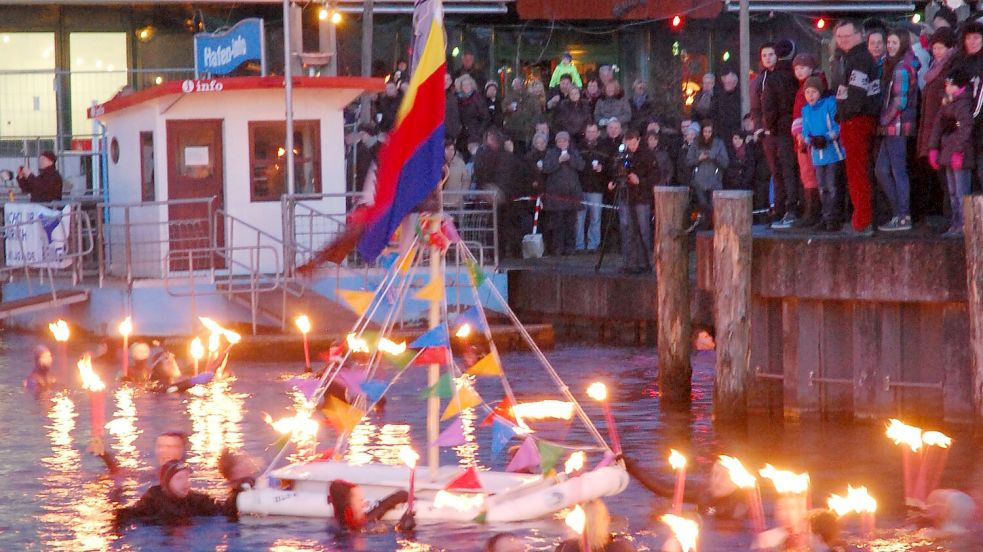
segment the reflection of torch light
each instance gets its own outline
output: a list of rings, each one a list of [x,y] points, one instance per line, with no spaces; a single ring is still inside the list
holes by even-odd
[[[310,320],[307,315],[301,315],[296,318],[295,323],[298,328],[301,332],[303,336],[303,341],[305,360],[305,372],[312,372],[309,351],[309,347],[308,334],[311,329],[311,325]]]
[[[407,511],[412,512],[414,505],[415,483],[415,472],[417,461],[419,460],[419,456],[410,446],[405,446],[401,448],[399,455],[401,461],[409,467],[410,471],[409,487],[407,503]]]
[[[694,521],[671,514],[665,514],[659,519],[671,529],[674,538],[679,545],[681,552],[695,552],[697,549],[697,543],[699,531],[699,525]]]
[[[862,486],[857,488],[848,485],[848,493],[846,497],[833,494],[827,500],[828,507],[840,518],[854,511],[860,515],[860,522],[861,532],[865,537],[873,533],[875,526],[875,520],[874,516],[877,508],[877,501],[868,494],[867,488]]]
[[[607,397],[607,390],[605,385],[601,382],[594,382],[587,388],[587,394],[593,399],[601,402],[605,415],[608,428],[609,436],[612,442],[613,450],[616,455],[621,453],[621,448],[620,441],[617,430]]]
[[[582,469],[585,463],[586,455],[583,451],[579,451],[572,454],[564,464],[564,473],[569,475],[579,471]]]
[[[94,442],[101,442],[104,423],[104,395],[105,385],[99,377],[93,370],[90,356],[87,352],[82,357],[77,364],[80,376],[82,380],[82,387],[90,392],[91,418],[91,434]]]
[[[205,352],[203,343],[199,337],[195,337],[190,346],[190,353],[193,358],[194,364],[194,375],[198,375],[199,371],[199,360],[203,357]]]
[[[749,472],[737,458],[726,456],[719,456],[720,463],[728,472],[729,476],[734,484],[739,488],[745,490],[748,502],[749,513],[754,531],[757,533],[763,532],[765,528],[763,508],[757,483],[757,479]]]
[[[565,521],[566,525],[575,531],[580,538],[584,552],[590,552],[590,548],[589,543],[585,529],[586,527],[586,515],[583,509],[580,505],[576,505],[565,517]]]
[[[886,436],[894,441],[895,445],[902,445],[904,486],[904,495],[906,499],[914,496],[913,491],[912,470],[912,454],[919,451],[922,446],[922,432],[921,428],[907,425],[896,419],[890,419],[886,431]]]
[[[129,356],[128,349],[128,339],[133,329],[131,317],[127,316],[119,325],[118,329],[122,337],[122,374],[125,379],[128,375]]]
[[[67,376],[67,343],[70,333],[67,323],[60,319],[53,323],[49,323],[48,327],[58,344],[59,358],[59,378]]]
[[[671,449],[671,453],[669,457],[669,461],[670,465],[677,473],[676,483],[673,498],[673,512],[678,516],[681,512],[685,483],[685,475],[687,460],[684,456],[675,449]]]

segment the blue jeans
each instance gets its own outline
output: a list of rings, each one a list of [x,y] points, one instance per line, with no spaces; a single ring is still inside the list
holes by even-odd
[[[901,136],[884,136],[879,149],[875,166],[875,173],[878,181],[889,201],[894,216],[901,217],[910,216],[910,183],[907,171],[906,160],[907,137]]]
[[[587,243],[586,248],[590,250],[595,250],[599,247],[601,238],[601,218],[603,197],[603,193],[582,193],[583,201],[592,204],[577,212],[576,237],[576,250],[585,250],[584,235],[585,220],[589,212],[590,220],[587,230]]]
[[[839,202],[838,194],[837,177],[841,162],[824,165],[815,165],[814,167],[816,174],[820,196],[823,221],[831,224],[839,222]]]
[[[624,268],[629,269],[647,269],[651,267],[650,258],[652,244],[651,229],[651,206],[646,204],[630,205],[623,201],[618,206]]]
[[[963,197],[970,193],[971,174],[968,169],[956,171],[949,167],[945,167],[945,173],[948,193],[952,215],[950,229],[956,229],[961,230],[963,225]]]

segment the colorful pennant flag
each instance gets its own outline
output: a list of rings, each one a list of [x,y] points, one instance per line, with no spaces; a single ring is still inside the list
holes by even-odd
[[[461,445],[466,442],[462,420],[459,416],[455,421],[442,431],[437,438],[430,446],[451,447]]]
[[[410,348],[417,349],[428,347],[447,347],[450,345],[449,341],[448,330],[445,324],[440,324],[420,336],[409,345]]]
[[[375,403],[381,398],[388,386],[388,383],[384,381],[374,379],[370,379],[361,383],[359,387],[365,395],[369,402]]]
[[[396,252],[391,252],[383,255],[379,258],[379,262],[382,267],[386,269],[390,269],[399,257],[399,254]]]
[[[465,472],[451,481],[445,486],[444,490],[482,490],[483,488],[477,471],[473,466],[468,468]]]
[[[514,402],[507,396],[501,400],[495,408],[480,424],[482,427],[492,424],[497,418],[501,418],[509,422],[513,425],[519,425],[513,413],[512,408],[514,406]]]
[[[503,375],[502,369],[496,353],[493,351],[478,361],[465,372],[470,375],[490,377]]]
[[[445,288],[443,278],[436,278],[433,279],[417,292],[414,296],[416,299],[434,302],[443,301]]]
[[[417,246],[412,246],[404,256],[399,265],[399,271],[404,274],[407,273],[412,264],[417,252]]]
[[[511,460],[506,468],[506,471],[515,473],[525,471],[539,466],[541,461],[539,454],[539,450],[534,439],[531,436],[526,438]]]
[[[540,441],[538,444],[538,448],[540,459],[540,466],[541,470],[544,475],[554,468],[559,458],[564,452],[563,448],[550,444],[544,441]]]
[[[450,399],[453,395],[453,386],[452,377],[450,372],[445,372],[440,378],[436,384],[425,389],[420,393],[419,397],[421,400],[435,396],[445,399]]]
[[[404,369],[417,357],[418,351],[410,349],[407,349],[406,351],[398,355],[386,355],[382,358],[392,366],[400,370]]]
[[[606,451],[601,461],[597,465],[594,469],[599,469],[607,466],[613,463],[616,457],[612,451]]]
[[[449,364],[449,350],[445,347],[427,347],[418,354],[414,360],[413,364],[418,366],[423,365],[436,364],[440,364],[444,365]]]
[[[338,371],[336,378],[336,380],[347,388],[353,394],[357,393],[361,385],[366,379],[366,372],[362,370],[358,370],[347,368],[345,368]]]
[[[467,267],[475,288],[480,288],[486,279],[486,276],[482,269],[477,264],[475,261],[469,259],[465,262]]]
[[[353,311],[360,316],[365,314],[374,299],[375,293],[370,291],[362,291],[339,289],[338,292],[342,299],[349,307]]]
[[[481,398],[475,390],[468,384],[463,384],[457,391],[456,395],[451,400],[445,410],[441,418],[442,421],[460,413],[461,411],[478,406],[482,402]]]
[[[452,219],[444,219],[441,224],[441,231],[450,242],[457,243],[463,241]]]
[[[493,457],[497,457],[509,442],[515,435],[513,426],[499,419],[495,419],[492,424],[492,437],[491,448]]]
[[[311,400],[311,399],[319,384],[319,380],[315,378],[309,378],[296,377],[288,379],[285,383],[289,386],[295,388],[302,393],[307,400]]]
[[[322,411],[326,418],[327,422],[340,432],[350,432],[359,422],[365,415],[364,411],[349,404],[333,396],[329,396],[326,405]]]

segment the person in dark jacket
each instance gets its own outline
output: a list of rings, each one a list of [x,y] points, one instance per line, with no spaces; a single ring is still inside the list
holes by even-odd
[[[701,217],[701,225],[705,230],[710,227],[712,219],[712,191],[723,189],[723,177],[729,163],[727,149],[723,141],[715,135],[711,120],[706,120],[701,128],[701,133],[694,146],[689,149],[687,156],[687,164],[693,172],[691,187],[697,199]]]
[[[651,212],[653,200],[653,184],[651,177],[654,163],[647,149],[641,146],[640,136],[637,130],[632,129],[625,133],[623,161],[612,162],[611,179],[609,189],[613,191],[623,187],[617,194],[624,266],[623,271],[637,275],[651,270],[649,258],[651,247]]]
[[[864,43],[860,29],[854,21],[844,19],[837,23],[834,33],[837,48],[841,54],[835,64],[831,86],[835,90],[838,116],[841,127],[841,140],[845,150],[847,185],[853,207],[852,228],[863,235],[871,235],[873,222],[870,173],[870,147],[876,128],[876,118],[880,110],[878,99],[879,83],[874,77],[876,70],[874,62]]]
[[[190,468],[183,460],[172,460],[165,463],[160,470],[160,484],[152,487],[134,504],[117,510],[115,520],[118,525],[124,525],[137,521],[160,524],[181,524],[189,522],[191,518],[201,516],[234,515],[236,511],[234,500],[223,502],[191,489]]]
[[[589,103],[583,99],[580,89],[574,88],[570,90],[568,98],[561,101],[554,112],[553,126],[556,130],[568,132],[574,140],[582,139],[588,123],[593,123],[593,116]]]
[[[458,106],[462,130],[458,140],[458,149],[464,153],[473,144],[481,144],[483,134],[487,125],[488,113],[483,96],[477,91],[475,81],[470,75],[464,74],[455,81],[455,86],[458,91]],[[469,159],[471,154],[466,154]]]
[[[739,78],[733,69],[726,69],[721,78],[722,87],[712,97],[710,117],[721,136],[731,136],[741,130],[741,100],[739,86]]]
[[[692,115],[698,120],[702,121],[710,118],[712,109],[713,97],[718,91],[716,75],[713,73],[707,73],[703,75],[701,88],[695,95],[691,110]]]
[[[682,186],[689,186],[692,181],[693,173],[692,167],[688,163],[689,151],[694,148],[701,131],[701,125],[693,120],[688,126],[682,129],[682,142],[679,148],[675,162],[675,184]]]
[[[449,139],[457,141],[461,133],[461,124],[456,89],[454,85],[454,80],[449,72],[445,76],[445,120],[444,124],[445,130],[445,139]]]
[[[585,136],[580,147],[581,154],[584,159],[584,167],[580,174],[580,179],[584,200],[587,204],[585,209],[577,212],[576,249],[580,251],[585,250],[594,251],[600,246],[601,232],[602,205],[604,201],[604,195],[607,190],[607,180],[606,176],[611,158],[611,152],[605,147],[600,139],[600,131],[597,125],[592,122],[585,128]],[[586,245],[584,234],[585,226],[589,214],[589,224],[586,229]]]
[[[653,117],[655,112],[655,108],[649,96],[646,82],[638,78],[634,83],[632,90],[632,94],[629,100],[632,115],[630,123],[631,127],[643,132],[644,128]]]
[[[971,143],[973,106],[970,74],[958,66],[950,72],[946,79],[946,96],[936,118],[930,139],[929,163],[937,170],[945,169],[946,178],[952,215],[949,227],[944,235],[954,237],[962,235],[963,225],[963,197],[970,192],[970,174],[975,162],[974,156],[975,150]]]
[[[927,162],[929,151],[929,141],[934,123],[945,94],[945,78],[951,69],[957,54],[955,34],[951,28],[945,27],[935,31],[930,39],[930,49],[932,56],[932,61],[924,77],[924,84],[920,106],[916,148],[918,163],[918,176],[912,179],[912,204],[913,218],[922,215],[941,215],[945,192],[944,180],[939,172],[931,169]]]
[[[764,43],[759,51],[763,72],[761,93],[762,121],[764,132],[763,146],[773,176],[775,217],[782,215],[781,220],[773,224],[772,228],[788,228],[795,224],[801,192],[796,170],[795,148],[792,133],[793,109],[798,86],[789,57],[794,55],[794,46],[786,39],[777,44]]]
[[[498,194],[496,206],[501,233],[500,240],[501,253],[503,257],[518,257],[523,235],[527,228],[531,228],[531,209],[527,203],[516,203],[514,199],[532,194],[532,189],[526,183],[522,162],[512,151],[513,142],[507,141],[501,131],[492,127],[486,133],[484,143],[477,151],[474,157],[474,178],[478,190],[496,190]]]
[[[52,363],[52,355],[50,350],[44,345],[37,345],[34,350],[34,366],[28,376],[24,381],[25,388],[36,397],[39,396],[55,385],[56,381],[51,371]]]
[[[381,132],[388,133],[394,126],[396,117],[402,97],[397,87],[397,83],[391,80],[386,83],[384,91],[375,101],[373,105],[374,111],[374,120]]]
[[[975,147],[975,157],[983,157],[983,24],[973,19],[965,21],[960,30],[962,38],[962,49],[953,66],[959,68],[968,75],[971,81],[971,85],[969,89],[973,110],[972,114],[974,119],[973,140]],[[983,169],[978,164],[976,168],[978,181],[983,183]]]
[[[545,176],[545,190],[543,208],[548,217],[548,228],[550,232],[550,252],[555,255],[569,255],[574,253],[576,245],[576,226],[577,214],[582,208],[580,203],[582,192],[578,173],[585,168],[584,160],[579,151],[572,146],[570,134],[562,130],[555,136],[555,146],[547,151],[544,158],[542,171]]]
[[[771,182],[770,168],[765,157],[763,146],[760,139],[762,135],[755,126],[753,118],[749,112],[742,120],[742,131],[745,135],[744,140],[745,144],[748,148],[748,156],[753,159],[754,169],[749,181],[753,192],[753,206],[755,210],[767,210],[769,206],[769,194]]]
[[[667,147],[662,142],[660,134],[654,131],[648,131],[645,136],[647,148],[652,157],[653,165],[652,181],[654,186],[670,186],[675,173],[675,167],[669,155]]]
[[[39,170],[37,175],[32,174],[26,167],[19,167],[16,177],[18,185],[23,192],[30,194],[30,202],[35,203],[45,203],[58,201],[62,200],[62,189],[63,185],[62,178],[55,166],[57,158],[52,151],[43,151],[37,159]]]
[[[488,115],[487,120],[487,125],[501,128],[503,125],[504,112],[501,100],[498,95],[498,86],[496,82],[490,80],[485,84],[484,91],[484,97]]]

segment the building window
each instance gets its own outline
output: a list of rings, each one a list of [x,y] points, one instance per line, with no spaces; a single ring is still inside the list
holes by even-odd
[[[70,34],[71,102],[72,112],[71,131],[74,136],[93,135],[93,121],[87,118],[87,110],[94,103],[102,103],[112,98],[128,84],[127,59],[127,34],[120,32],[91,33],[85,32],[74,32]]]
[[[29,33],[0,33],[0,118],[0,138],[46,137],[55,135],[57,131],[57,110],[55,89],[53,81],[55,74],[55,33]]]
[[[141,201],[146,202],[151,202],[156,201],[155,194],[155,175],[153,132],[140,132],[140,139],[141,186]]]
[[[250,192],[251,201],[278,201],[287,190],[285,185],[286,177],[285,125],[283,121],[249,122],[250,164],[251,173]],[[294,121],[295,184],[294,189],[295,193],[321,193],[321,182],[319,121]]]

